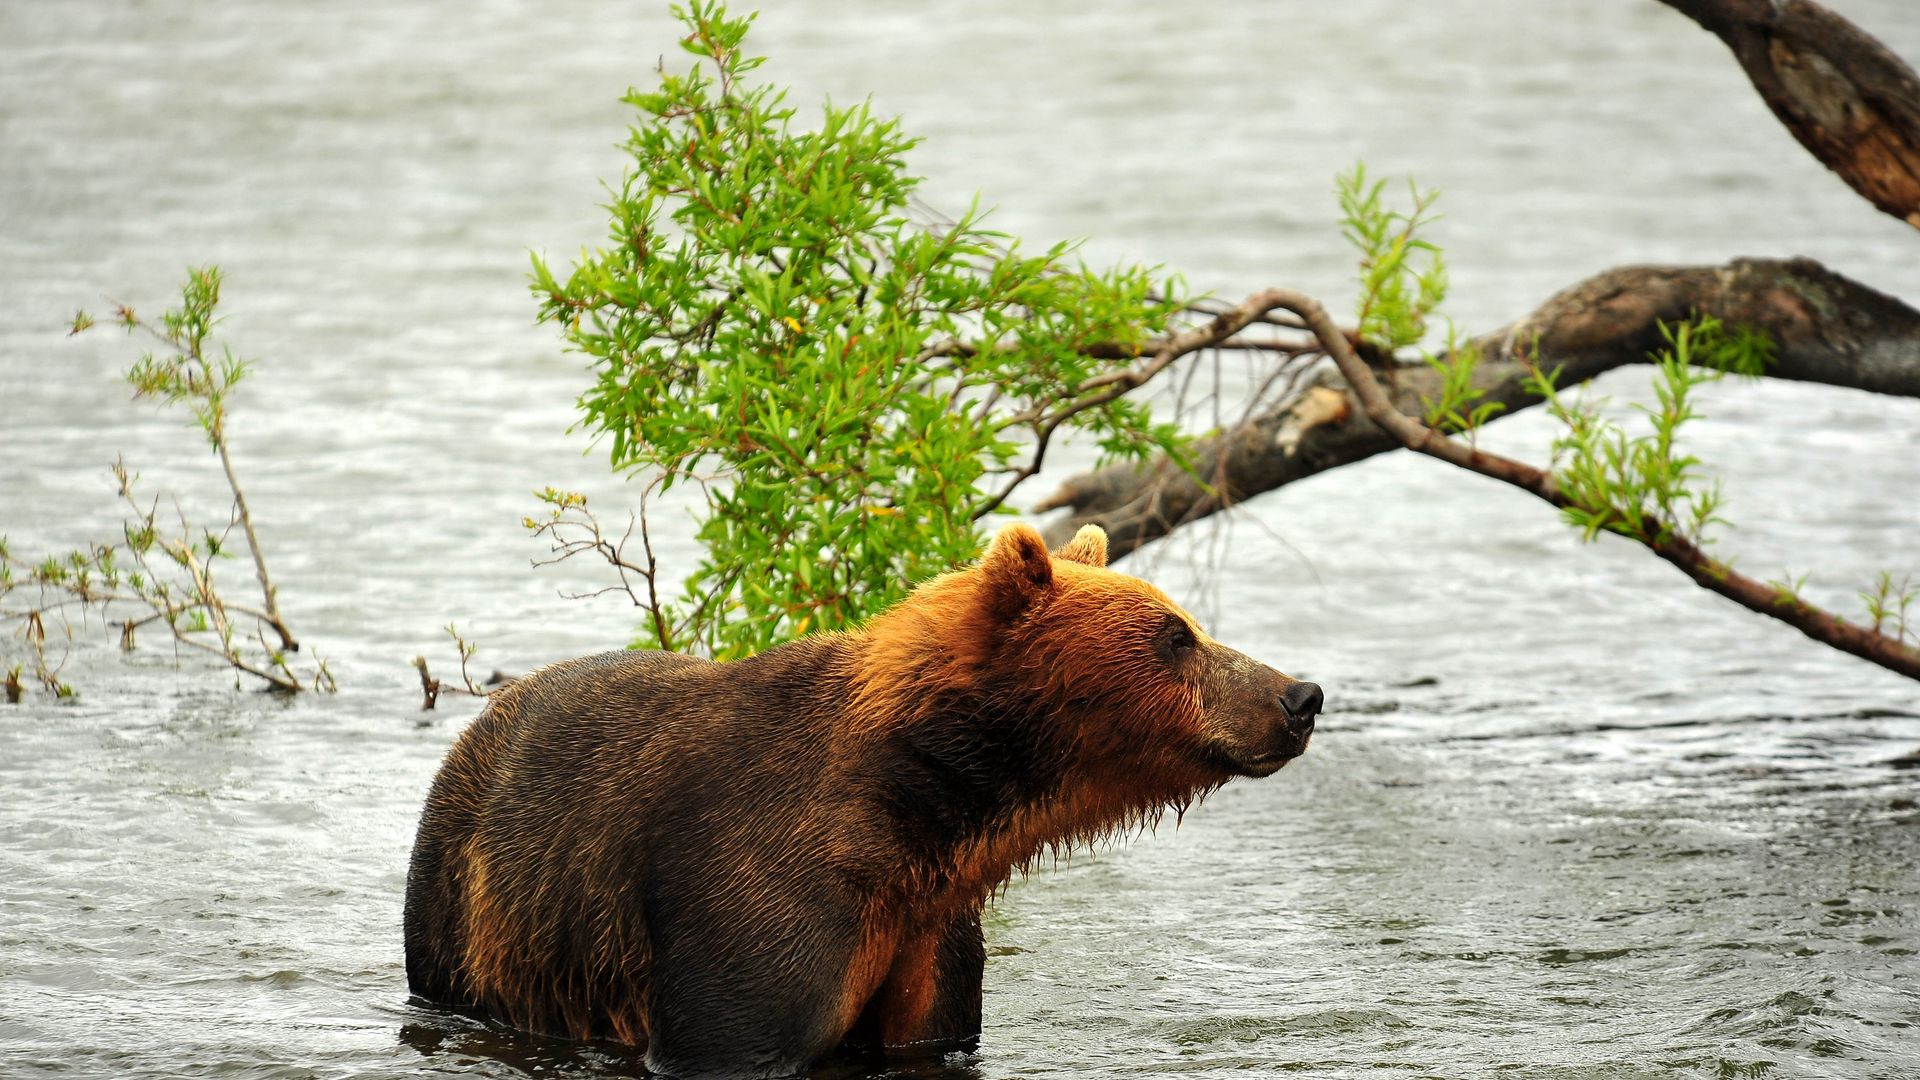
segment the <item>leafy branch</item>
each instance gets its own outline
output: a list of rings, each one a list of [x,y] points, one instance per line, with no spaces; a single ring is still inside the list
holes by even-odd
[[[1200,351],[1236,350],[1298,362],[1302,343],[1243,332],[1282,329],[1260,312],[1189,299],[1179,278],[1138,266],[1090,269],[1066,243],[1034,253],[987,227],[977,204],[951,222],[916,217],[905,157],[916,141],[866,107],[825,107],[812,131],[803,129],[781,89],[746,82],[761,61],[742,50],[751,21],[704,0],[679,10],[692,69],[660,73],[658,87],[626,96],[640,116],[625,147],[633,162],[612,193],[609,241],[562,277],[536,256],[531,281],[544,318],[593,361],[595,384],[582,396],[582,425],[604,440],[613,468],[642,477],[646,500],[697,474],[703,478],[694,514],[704,557],[668,590],[640,519],[641,554],[632,559],[577,506],[555,504],[527,526],[563,558],[592,551],[616,568],[621,585],[649,614],[641,642],[729,657],[811,631],[843,628],[901,597],[914,582],[975,554],[979,519],[1001,511],[1067,433],[1091,440],[1108,460],[1180,457],[1187,442],[1176,424],[1156,420],[1135,393]]]
[[[1437,190],[1422,190],[1408,177],[1409,211],[1398,210],[1384,200],[1386,180],[1369,181],[1364,163],[1357,163],[1351,172],[1337,176],[1336,191],[1341,213],[1343,238],[1359,253],[1360,291],[1357,319],[1357,336],[1389,353],[1417,343],[1426,336],[1427,320],[1445,299],[1449,280],[1440,248],[1418,235],[1439,218],[1432,210],[1438,199]]]
[[[216,529],[196,526],[175,503],[172,525],[161,524],[159,498],[142,501],[135,492],[136,477],[118,460],[110,468],[127,513],[119,543],[101,543],[34,561],[15,556],[0,537],[0,601],[32,592],[22,606],[0,606],[0,622],[16,623],[36,679],[52,693],[65,697],[74,691],[59,678],[67,653],[53,659],[47,647],[49,621],[71,642],[72,618],[94,612],[117,629],[121,649],[132,651],[141,628],[164,625],[178,647],[205,652],[276,690],[334,689],[334,679],[322,659],[306,675],[295,671],[288,656],[300,647],[277,607],[277,597],[233,462],[226,427],[229,394],[249,373],[249,364],[224,347],[212,349],[222,277],[217,267],[190,269],[179,306],[151,322],[124,305],[116,305],[115,321],[130,333],[142,333],[161,346],[142,355],[125,374],[137,397],[187,406],[218,456],[233,499],[228,520]],[[217,587],[217,562],[234,555],[231,539],[236,528],[252,562],[262,598],[257,607],[227,599]],[[9,700],[18,700],[22,664],[9,669],[6,683]],[[82,311],[74,317],[70,333],[82,333],[96,324]]]
[[[227,394],[248,374],[251,366],[223,345],[216,359],[207,353],[208,337],[218,321],[216,311],[224,276],[217,266],[189,269],[180,308],[165,311],[157,325],[140,319],[130,307],[118,306],[115,314],[129,332],[140,330],[159,340],[163,350],[144,354],[126,375],[138,398],[157,398],[169,404],[186,403],[217,454],[234,501],[234,519],[242,529],[263,597],[262,621],[278,636],[282,650],[297,651],[299,646],[278,611],[276,590],[271,581],[244,492],[235,473],[225,427]]]
[[[1525,490],[1557,507],[1594,535],[1600,528],[1626,536],[1684,572],[1698,584],[1753,611],[1785,622],[1812,638],[1906,676],[1920,680],[1920,651],[1898,634],[1884,634],[1882,626],[1862,627],[1808,602],[1795,591],[1748,577],[1705,552],[1700,537],[1712,517],[1718,494],[1705,498],[1690,485],[1694,462],[1673,452],[1671,432],[1690,415],[1681,386],[1695,386],[1707,376],[1673,370],[1683,354],[1690,356],[1698,327],[1670,334],[1671,352],[1660,360],[1667,369],[1658,424],[1668,432],[1625,443],[1599,427],[1565,437],[1562,448],[1574,456],[1569,470],[1547,471],[1458,441],[1398,410],[1320,304],[1309,296],[1279,290],[1269,293],[1276,305],[1306,320],[1362,404],[1368,417],[1408,448]],[[1762,352],[1751,338],[1716,353],[1736,366],[1753,362]],[[1683,509],[1688,517],[1677,523],[1670,515]]]
[[[1621,426],[1601,417],[1600,402],[1584,399],[1569,404],[1558,391],[1553,374],[1533,366],[1527,384],[1566,430],[1554,440],[1555,479],[1569,502],[1562,512],[1590,540],[1603,530],[1652,546],[1678,531],[1690,544],[1705,545],[1707,526],[1724,520],[1716,516],[1722,502],[1720,484],[1701,485],[1699,458],[1678,451],[1680,428],[1695,418],[1694,391],[1731,373],[1757,379],[1772,361],[1774,345],[1768,338],[1737,328],[1729,330],[1711,316],[1697,316],[1693,322],[1659,326],[1667,347],[1652,356],[1657,406],[1633,405],[1651,422],[1652,434],[1631,438]]]
[[[1764,334],[1703,315],[1674,325],[1659,323],[1665,347],[1653,354],[1655,406],[1638,405],[1652,431],[1635,437],[1601,414],[1600,403],[1583,398],[1569,403],[1556,385],[1557,377],[1523,352],[1527,391],[1540,397],[1565,430],[1555,439],[1552,464],[1546,470],[1477,449],[1470,434],[1492,414],[1492,405],[1478,405],[1473,373],[1479,353],[1450,344],[1447,353],[1425,360],[1443,376],[1440,396],[1424,403],[1424,421],[1397,410],[1352,342],[1314,299],[1285,289],[1261,294],[1307,323],[1373,421],[1409,448],[1521,488],[1554,505],[1590,541],[1603,531],[1629,538],[1675,566],[1703,587],[1799,629],[1812,638],[1913,678],[1920,678],[1920,649],[1909,644],[1906,611],[1920,593],[1884,574],[1873,593],[1863,593],[1874,625],[1861,627],[1804,599],[1799,582],[1753,580],[1706,553],[1709,526],[1720,522],[1721,486],[1702,482],[1700,459],[1679,449],[1681,428],[1696,416],[1694,391],[1731,373],[1756,378],[1773,363],[1775,344]],[[1418,339],[1412,329],[1434,309],[1423,301],[1444,297],[1444,271],[1439,252],[1416,237],[1433,201],[1414,187],[1414,210],[1403,214],[1380,203],[1378,184],[1362,189],[1363,171],[1356,169],[1354,182],[1342,181],[1341,204],[1349,236],[1362,251],[1362,343],[1370,311],[1379,313],[1376,347],[1388,351]],[[1417,270],[1399,252],[1429,250],[1434,260]],[[1448,432],[1469,434],[1465,443],[1448,438]]]

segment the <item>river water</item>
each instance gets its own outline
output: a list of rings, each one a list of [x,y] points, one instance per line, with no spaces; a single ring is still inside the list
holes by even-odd
[[[629,496],[568,422],[585,378],[524,293],[528,249],[564,256],[600,236],[599,178],[618,174],[623,90],[675,52],[673,26],[653,3],[68,1],[0,4],[0,532],[27,553],[118,534],[107,464],[116,455],[203,519],[222,510],[216,464],[178,417],[130,403],[116,377],[138,348],[109,330],[65,339],[71,312],[117,299],[157,312],[190,262],[227,268],[228,340],[259,369],[234,405],[233,439],[290,621],[340,678],[337,697],[270,698],[150,639],[124,660],[96,625],[82,628],[64,673],[79,697],[0,706],[0,1075],[152,1077],[596,1076],[638,1070],[622,1053],[507,1033],[408,1004],[398,930],[407,849],[424,787],[473,703],[420,713],[411,656],[452,668],[448,621],[481,646],[475,665],[516,671],[628,640],[633,609],[558,596],[605,583],[589,566],[534,572],[518,522],[543,484],[580,488],[615,514]],[[991,912],[985,1038],[959,1076],[1920,1077],[1920,779],[1882,763],[1920,745],[1916,687],[1711,598],[1624,544],[1587,545],[1527,498],[1400,454],[1291,486],[1129,562],[1191,604],[1223,640],[1326,685],[1330,707],[1312,753],[1270,781],[1232,783],[1180,823],[1016,880]],[[1161,261],[1223,297],[1284,283],[1345,303],[1352,272],[1332,221],[1331,176],[1357,159],[1440,188],[1460,326],[1495,326],[1584,275],[1621,263],[1805,254],[1908,299],[1920,298],[1920,239],[1834,182],[1767,116],[1720,45],[1658,5],[1637,0],[1059,5],[884,3],[778,4],[754,32],[798,102],[871,98],[929,140],[914,158],[933,206],[957,207],[979,189],[1002,227],[1037,241],[1088,235],[1090,257]],[[1692,444],[1728,485],[1726,550],[1753,572],[1811,572],[1810,593],[1840,607],[1881,568],[1920,573],[1920,404],[1811,385],[1715,386]],[[1920,57],[1920,10],[1908,0],[1839,3],[1906,57]],[[1551,429],[1527,415],[1487,434],[1497,448],[1539,458]],[[1643,396],[1645,376],[1617,372],[1601,390]]]

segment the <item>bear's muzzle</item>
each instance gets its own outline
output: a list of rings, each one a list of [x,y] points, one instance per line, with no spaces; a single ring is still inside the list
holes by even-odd
[[[1325,698],[1318,684],[1294,679],[1215,642],[1208,643],[1210,677],[1209,756],[1216,767],[1227,774],[1258,777],[1270,775],[1305,752]]]

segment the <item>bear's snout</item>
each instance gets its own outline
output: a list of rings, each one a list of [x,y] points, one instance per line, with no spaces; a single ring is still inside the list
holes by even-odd
[[[1292,682],[1279,696],[1280,707],[1286,715],[1290,730],[1297,736],[1303,738],[1312,732],[1316,717],[1322,707],[1324,698],[1321,688],[1316,684],[1309,682]]]
[[[1211,761],[1229,775],[1268,776],[1305,752],[1324,701],[1323,689],[1315,683],[1297,680],[1217,643],[1208,643],[1213,677],[1209,694],[1208,742]]]

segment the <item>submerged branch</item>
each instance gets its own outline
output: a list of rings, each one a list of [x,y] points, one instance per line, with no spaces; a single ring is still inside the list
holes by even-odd
[[[241,523],[263,597],[264,612],[261,618],[275,633],[286,651],[298,651],[299,645],[280,613],[277,604],[277,590],[271,581],[246,499],[234,469],[226,440],[222,436],[215,443],[224,473],[234,497],[236,515]]]

